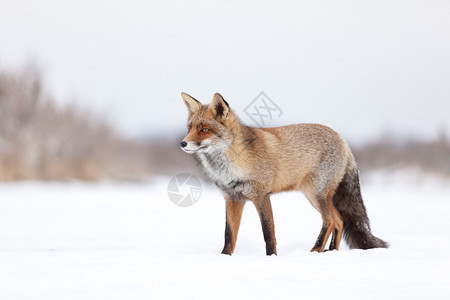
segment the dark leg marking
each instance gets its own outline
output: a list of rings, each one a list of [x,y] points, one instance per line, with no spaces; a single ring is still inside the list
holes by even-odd
[[[328,230],[328,226],[323,226],[321,230],[319,235],[312,250],[310,251],[320,251],[324,242],[325,237]]]
[[[273,241],[275,239],[273,235],[271,222],[265,218],[264,214],[261,214],[261,219],[263,234],[266,245],[266,255],[269,255],[276,254],[276,246]]]
[[[336,229],[333,230],[332,238],[330,243],[329,250],[336,250],[337,248],[337,242],[338,230]]]
[[[225,236],[225,242],[224,247],[222,251],[222,254],[226,254],[231,255],[232,243],[232,234],[228,221],[226,221]]]

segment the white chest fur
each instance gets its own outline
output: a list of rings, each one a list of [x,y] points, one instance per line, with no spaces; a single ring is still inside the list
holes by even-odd
[[[239,181],[244,177],[243,172],[238,169],[221,150],[209,153],[201,153],[197,154],[200,161],[205,171],[209,177],[217,183],[227,186],[234,182]]]

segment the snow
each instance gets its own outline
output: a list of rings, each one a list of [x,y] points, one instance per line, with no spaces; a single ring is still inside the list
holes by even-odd
[[[450,232],[447,227],[450,214],[450,187],[446,181],[420,180],[404,180],[405,176],[396,175],[389,179],[382,173],[362,182],[363,194],[374,234],[390,243],[390,249],[350,250],[345,246],[339,251],[320,253],[310,253],[321,226],[320,216],[300,193],[283,193],[272,197],[279,256],[267,257],[257,214],[252,204],[248,203],[244,213],[235,253],[232,257],[219,255],[223,245],[224,223],[224,203],[220,194],[215,188],[204,185],[200,200],[192,207],[177,207],[168,199],[167,186],[170,178],[160,178],[148,184],[119,184],[108,182],[99,184],[73,183],[44,183],[28,182],[0,184],[0,299],[274,299],[296,299],[300,298],[335,299],[448,299],[450,295]]]

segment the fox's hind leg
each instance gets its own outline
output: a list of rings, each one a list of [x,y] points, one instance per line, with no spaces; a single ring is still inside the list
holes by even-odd
[[[334,220],[331,218],[323,218],[323,225],[318,237],[314,246],[311,250],[311,252],[323,252],[328,239],[334,227]]]
[[[226,219],[225,238],[225,242],[224,247],[222,251],[222,254],[232,255],[236,244],[237,236],[239,228],[243,210],[246,201],[235,201],[230,198],[226,198]]]
[[[320,212],[322,219],[323,224],[321,230],[314,246],[311,250],[311,252],[323,252],[327,243],[329,237],[331,233],[333,233],[332,238],[329,249],[332,250],[337,250],[339,247],[342,235],[343,229],[343,222],[342,218],[337,210],[334,206],[332,201],[334,193],[334,188],[331,193],[324,194],[328,196],[320,196],[314,195],[310,201],[316,209]]]
[[[335,207],[333,205],[333,217],[335,224],[334,229],[332,232],[332,238],[329,246],[329,250],[339,250],[339,247],[342,236],[343,230],[343,219],[342,217]]]

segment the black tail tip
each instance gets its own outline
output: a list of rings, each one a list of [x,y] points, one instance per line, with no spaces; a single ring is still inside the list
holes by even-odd
[[[389,244],[383,240],[374,236],[371,237],[371,238],[366,241],[365,241],[359,246],[362,246],[358,248],[362,249],[366,249],[383,248],[388,248],[389,246]]]
[[[375,238],[377,241],[377,247],[375,248],[387,248],[389,247],[389,243],[388,243],[385,241],[375,237]]]
[[[347,230],[344,234],[344,238],[345,237],[350,249],[362,249],[364,250],[376,248],[388,248],[389,244],[383,240],[379,238],[374,236],[368,231],[351,230]]]

